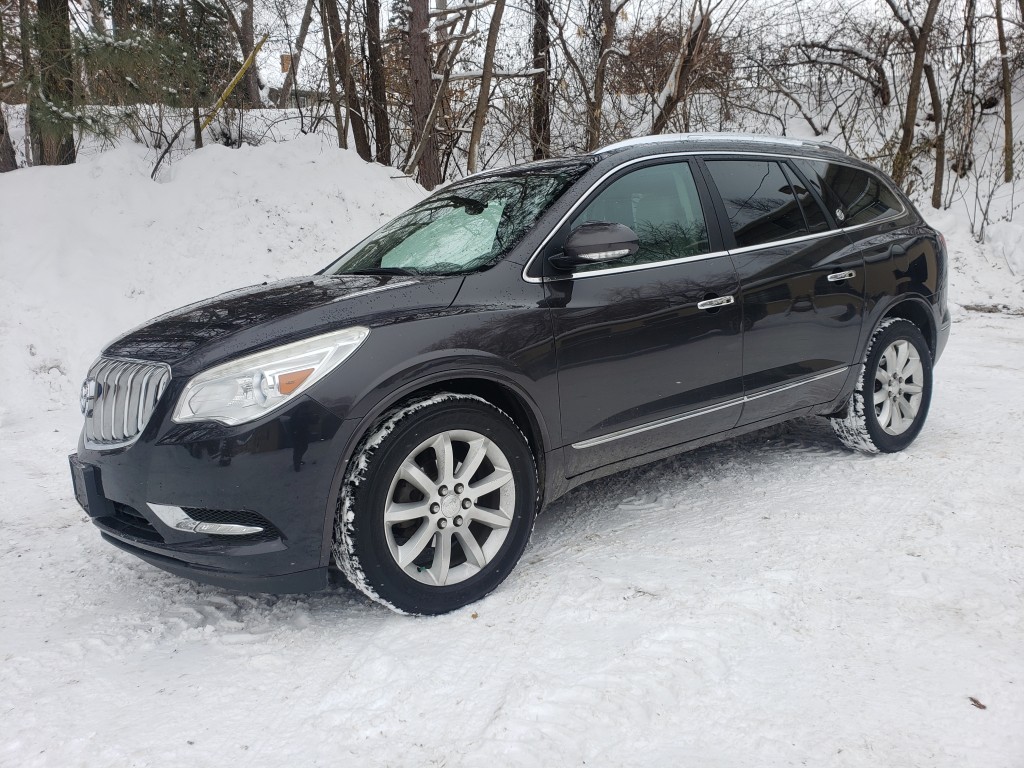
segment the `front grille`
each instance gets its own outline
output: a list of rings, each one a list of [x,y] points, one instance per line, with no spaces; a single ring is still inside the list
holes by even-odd
[[[83,404],[86,410],[85,435],[87,443],[99,447],[113,447],[133,442],[146,426],[171,377],[170,368],[166,365],[123,359],[100,357],[89,371],[89,377],[83,390]]]
[[[206,508],[194,508],[184,507],[183,511],[190,517],[201,522],[234,524],[260,527],[264,529],[257,533],[241,535],[230,535],[230,539],[238,541],[269,541],[282,538],[281,532],[268,520],[255,512],[223,510]]]

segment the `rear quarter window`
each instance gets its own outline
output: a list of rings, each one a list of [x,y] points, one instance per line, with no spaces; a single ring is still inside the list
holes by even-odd
[[[868,223],[897,214],[904,208],[896,195],[880,178],[862,169],[837,163],[812,160],[793,160],[796,166],[818,193],[841,225],[845,227]]]

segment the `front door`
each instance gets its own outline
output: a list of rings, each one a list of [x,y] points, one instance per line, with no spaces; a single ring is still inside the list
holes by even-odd
[[[572,475],[732,428],[736,423],[742,407],[741,331],[737,275],[716,227],[708,227],[704,212],[710,210],[710,198],[689,160],[663,160],[634,165],[610,178],[590,196],[556,236],[544,256],[558,250],[571,230],[588,221],[618,222],[634,229],[641,249],[628,259],[580,267],[572,274],[560,274],[546,263],[546,300],[553,317],[567,474]]]

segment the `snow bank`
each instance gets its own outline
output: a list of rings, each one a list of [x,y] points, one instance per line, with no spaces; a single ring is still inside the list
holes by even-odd
[[[946,236],[950,259],[950,292],[951,310],[955,320],[964,319],[962,307],[1003,307],[1019,313],[1024,310],[1024,227],[1008,222],[1002,221],[991,224],[987,231],[988,242],[980,244],[975,241],[970,231],[970,224],[963,212],[951,209],[938,211],[919,203],[918,207],[927,221]]]
[[[362,162],[354,153],[337,150],[327,139],[312,136],[285,143],[231,149],[213,144],[162,170],[159,184],[149,179],[153,153],[131,144],[93,156],[71,167],[25,169],[0,176],[0,256],[3,278],[0,288],[0,361],[7,373],[30,373],[44,395],[37,407],[62,409],[73,403],[88,366],[107,340],[157,314],[225,290],[268,280],[314,272],[381,223],[422,198],[424,191],[393,168]],[[23,409],[0,405],[0,424],[30,417]]]

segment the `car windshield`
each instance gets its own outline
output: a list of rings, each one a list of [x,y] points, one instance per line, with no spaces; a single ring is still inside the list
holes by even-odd
[[[532,164],[510,173],[467,181],[438,192],[390,222],[348,252],[322,273],[329,275],[354,274],[457,274],[471,272],[491,266],[517,244],[542,215],[593,163],[587,159]]]

